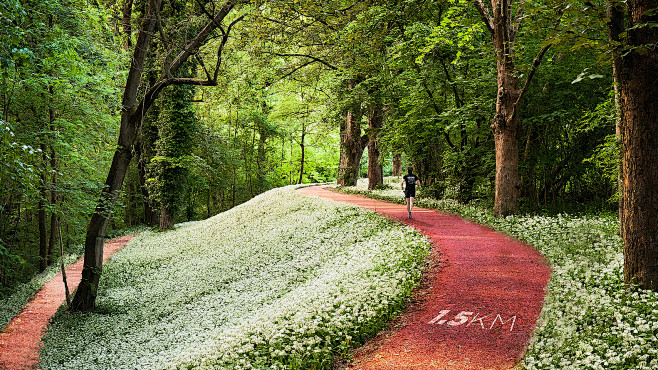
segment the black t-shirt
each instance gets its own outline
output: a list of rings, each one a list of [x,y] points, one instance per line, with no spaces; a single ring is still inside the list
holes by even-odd
[[[403,177],[403,178],[405,182],[407,191],[415,191],[415,187],[417,179],[418,179],[415,175],[411,174],[408,174]]]

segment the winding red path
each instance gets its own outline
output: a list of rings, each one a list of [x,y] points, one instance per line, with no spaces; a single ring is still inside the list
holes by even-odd
[[[39,358],[39,349],[41,338],[51,319],[58,309],[65,301],[65,289],[60,272],[43,286],[26,306],[0,333],[0,369],[15,370],[36,369]],[[84,260],[81,258],[66,268],[67,282],[72,293],[79,284]],[[130,241],[135,235],[129,235],[113,239],[105,243],[103,257],[103,263]]]
[[[487,228],[435,210],[414,208],[411,220],[407,217],[406,206],[332,191],[325,187],[311,187],[298,190],[303,194],[355,204],[411,225],[430,238],[434,247],[419,290],[411,307],[387,330],[358,350],[349,369],[511,369],[520,361],[531,337],[543,304],[546,285],[550,277],[550,268],[543,256],[530,246]]]

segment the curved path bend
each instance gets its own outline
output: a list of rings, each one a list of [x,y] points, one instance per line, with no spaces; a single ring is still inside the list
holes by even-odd
[[[28,303],[24,309],[16,316],[9,323],[0,333],[0,369],[19,370],[36,369],[38,363],[41,338],[51,319],[65,300],[65,290],[61,272],[45,284]],[[74,291],[80,283],[83,264],[83,257],[66,267],[67,281],[70,292]],[[113,239],[105,243],[103,254],[103,264],[134,237],[133,234]]]
[[[302,194],[355,204],[412,226],[428,237],[434,247],[422,280],[411,306],[386,330],[357,351],[349,369],[511,369],[520,361],[532,335],[543,304],[545,290],[551,271],[545,258],[530,246],[490,229],[438,211],[414,207],[411,220],[407,217],[406,206],[332,191],[325,187],[310,187],[297,190]]]

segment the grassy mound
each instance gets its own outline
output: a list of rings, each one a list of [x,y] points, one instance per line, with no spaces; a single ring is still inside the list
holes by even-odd
[[[72,368],[135,369],[208,367],[217,368],[328,368],[334,359],[378,330],[399,310],[417,282],[429,245],[425,238],[412,230],[355,207],[302,196],[289,187],[270,191],[242,205],[204,221],[180,226],[175,230],[162,233],[144,233],[137,237],[105,266],[95,314],[57,314],[45,338],[40,365],[47,369]]]

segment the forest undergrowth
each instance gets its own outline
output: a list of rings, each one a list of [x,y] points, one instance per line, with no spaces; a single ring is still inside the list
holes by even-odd
[[[658,293],[650,291],[624,288],[622,241],[618,234],[619,226],[618,218],[608,213],[600,215],[581,215],[559,214],[549,216],[538,214],[521,215],[496,218],[489,209],[475,205],[462,205],[453,200],[439,200],[422,197],[422,187],[414,205],[436,209],[459,215],[474,222],[491,227],[532,245],[546,257],[553,269],[547,295],[537,329],[521,366],[526,369],[658,369]],[[367,190],[367,185],[361,182],[355,187],[341,187],[341,191],[365,195],[374,198],[401,203],[405,201],[396,178],[388,178],[389,188],[380,190]]]
[[[310,369],[329,368],[336,357],[347,356],[350,349],[376,333],[402,308],[419,279],[430,246],[427,239],[414,230],[357,207],[304,196],[295,192],[293,186],[268,191],[246,203],[204,221],[178,225],[175,230],[164,232],[142,232],[104,266],[96,312],[86,314],[58,313],[45,336],[40,365],[43,369],[98,369],[215,368]]]

